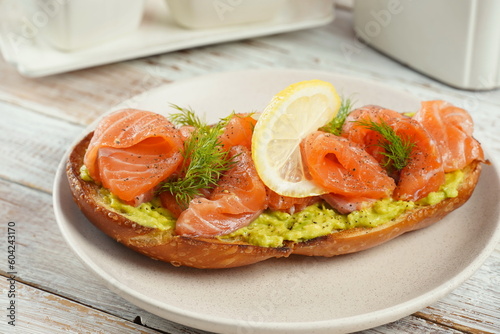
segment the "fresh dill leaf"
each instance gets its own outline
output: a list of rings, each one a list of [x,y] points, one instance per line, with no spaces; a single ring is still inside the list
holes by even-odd
[[[201,128],[207,126],[204,121],[201,120],[198,115],[194,114],[196,113],[190,109],[184,108],[174,104],[169,105],[175,109],[179,111],[179,112],[170,115],[169,120],[176,125],[181,126],[192,126],[196,128]]]
[[[160,188],[160,192],[167,191],[174,195],[177,202],[180,206],[185,208],[192,199],[201,194],[202,190],[214,187],[223,173],[229,169],[234,163],[226,151],[222,150],[222,145],[219,140],[219,137],[227,123],[227,118],[223,119],[214,126],[210,126],[199,119],[192,110],[182,108],[175,106],[181,112],[178,114],[174,114],[171,120],[177,124],[194,126],[195,128],[189,139],[185,141],[183,150],[184,162],[182,166],[178,177],[166,181]]]
[[[409,162],[411,153],[415,143],[411,142],[408,138],[404,138],[398,135],[384,120],[380,119],[380,121],[376,122],[372,120],[362,121],[357,121],[358,124],[367,128],[368,129],[375,131],[382,135],[383,139],[377,144],[385,150],[381,153],[388,159],[384,164],[384,168],[393,168],[399,171],[405,167]]]
[[[343,124],[344,124],[347,117],[352,110],[354,102],[350,99],[346,99],[342,98],[341,105],[337,114],[332,120],[320,129],[323,131],[331,133],[335,135],[340,135],[342,131]]]

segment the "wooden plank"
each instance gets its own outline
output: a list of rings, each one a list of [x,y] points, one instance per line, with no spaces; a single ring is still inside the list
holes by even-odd
[[[56,227],[52,210],[50,195],[9,182],[0,180],[0,210],[8,220],[16,222],[18,246],[19,279],[33,286],[38,287],[78,302],[131,321],[139,315],[148,327],[165,330],[174,333],[203,333],[200,331],[186,328],[155,316],[130,304],[109,290],[84,267],[68,247]],[[498,316],[498,304],[499,286],[495,280],[495,268],[500,261],[500,252],[495,252],[489,260],[490,266],[482,267],[475,275],[478,279],[468,281],[453,292],[455,296],[447,296],[431,308],[423,311],[432,314],[439,312],[443,313],[443,319],[430,319],[429,328],[433,328],[435,322],[451,327],[451,324],[460,324],[464,318],[476,318],[477,313],[488,310],[489,314]],[[405,319],[400,320],[402,329],[415,321],[421,323],[423,319]],[[0,261],[0,271],[4,274],[8,271],[4,261]],[[466,309],[462,308],[462,303],[474,300],[474,305]],[[6,240],[1,239],[0,248],[6,249]],[[476,290],[487,290],[487,293],[477,294]],[[450,308],[456,311],[449,313],[445,311]],[[470,327],[478,325],[473,323]]]
[[[0,332],[5,333],[72,333],[87,334],[100,333],[147,334],[160,333],[157,331],[143,326],[97,310],[92,308],[44,291],[40,290],[19,282],[14,282],[12,290],[9,282],[3,276],[0,282],[0,290],[5,291],[14,291],[15,296],[9,299],[6,294],[2,294],[1,305],[4,312],[14,300],[14,317],[0,320]]]
[[[445,298],[415,314],[424,319],[444,324],[456,329],[472,333],[500,333],[500,249],[500,245],[485,262],[479,271],[457,289],[453,291]]]
[[[74,72],[34,79],[22,77],[8,64],[0,56],[0,72],[3,76],[0,80],[0,99],[26,108],[81,124],[89,124],[101,114],[113,106],[136,95],[168,81],[142,70],[138,70],[127,63],[118,63]]]
[[[413,316],[409,316],[398,321],[374,328],[354,333],[355,334],[396,334],[405,333],[409,334],[422,333],[459,334],[462,334],[463,332],[459,330],[445,326],[417,317]]]
[[[73,124],[51,117],[30,111],[14,105],[0,102],[0,139],[0,155],[2,159],[0,166],[0,177],[51,193],[54,177],[58,164],[66,150],[82,130],[82,126]]]

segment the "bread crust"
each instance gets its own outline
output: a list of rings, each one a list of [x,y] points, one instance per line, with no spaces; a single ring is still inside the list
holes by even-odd
[[[335,233],[298,243],[290,243],[285,247],[276,248],[255,246],[247,243],[222,241],[216,238],[200,238],[175,235],[173,231],[164,231],[154,228],[144,227],[130,220],[109,208],[102,202],[99,192],[100,187],[92,182],[87,182],[81,179],[80,172],[85,151],[94,133],[90,133],[71,150],[66,167],[66,172],[74,200],[87,218],[100,230],[115,240],[136,251],[154,259],[168,262],[176,266],[186,266],[198,268],[228,268],[248,265],[271,258],[287,257],[292,254],[328,257],[361,251],[379,245],[404,233],[426,227],[436,222],[465,203],[471,196],[478,181],[481,170],[481,161],[475,161],[464,169],[465,177],[459,188],[459,195],[454,198],[448,198],[435,205],[417,208],[409,211],[392,221],[373,228],[356,228]]]

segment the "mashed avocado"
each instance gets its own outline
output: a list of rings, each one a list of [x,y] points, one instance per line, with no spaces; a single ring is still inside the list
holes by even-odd
[[[124,203],[115,195],[110,193],[107,189],[101,188],[101,196],[106,205],[107,205],[119,213],[125,216],[129,219],[145,227],[156,228],[160,230],[166,230],[175,228],[175,224],[176,218],[166,209],[161,206],[160,200],[157,197],[150,202],[143,203],[137,207],[132,206]]]
[[[85,181],[89,182],[93,182],[93,180],[89,173],[88,168],[84,165],[82,165],[79,171],[80,171],[80,178]]]
[[[340,214],[323,202],[316,203],[299,212],[294,214],[290,214],[282,212],[274,212],[267,210],[249,225],[234,232],[228,235],[222,236],[221,239],[233,239],[246,241],[252,244],[267,247],[281,247],[286,240],[300,242],[329,234],[335,231],[339,231],[357,227],[375,227],[397,217],[401,214],[415,206],[414,202],[396,201],[389,199],[377,201],[371,208],[353,212],[347,215]]]
[[[446,174],[446,181],[439,191],[431,193],[426,197],[417,202],[397,201],[390,199],[379,200],[369,208],[344,215],[340,214],[323,202],[316,203],[299,212],[292,214],[267,210],[249,225],[230,234],[218,237],[223,240],[241,240],[255,245],[267,247],[281,247],[286,240],[300,242],[329,234],[333,232],[358,227],[370,228],[378,226],[398,217],[406,211],[419,206],[434,205],[447,198],[458,196],[458,187],[464,178],[464,174],[461,170]],[[101,195],[105,203],[118,212],[142,226],[156,228],[163,230],[174,229],[176,219],[170,212],[161,206],[159,199],[134,207],[123,203],[117,197],[106,190],[102,190]]]

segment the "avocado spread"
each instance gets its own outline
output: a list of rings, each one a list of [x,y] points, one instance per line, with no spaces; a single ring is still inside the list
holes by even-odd
[[[446,181],[439,191],[431,193],[426,197],[417,202],[397,201],[390,199],[379,200],[369,208],[344,215],[337,212],[324,202],[318,202],[297,213],[291,214],[283,212],[266,210],[255,220],[250,224],[230,234],[219,237],[220,239],[230,241],[234,240],[243,241],[259,246],[270,247],[281,247],[286,240],[299,242],[326,235],[335,232],[357,227],[373,228],[396,218],[403,213],[418,206],[433,205],[447,198],[458,196],[458,187],[464,176],[462,170],[446,174]],[[150,202],[144,203],[137,207],[125,204],[107,190],[102,190],[101,195],[104,202],[116,211],[126,216],[131,220],[143,226],[165,230],[175,228],[175,218],[169,211],[162,207],[158,198]]]
[[[458,196],[458,188],[460,184],[464,178],[464,173],[460,170],[458,170],[453,172],[445,174],[445,183],[441,187],[439,191],[430,193],[429,195],[422,199],[417,202],[420,205],[434,205],[447,198],[453,198]]]
[[[89,173],[88,168],[84,165],[82,165],[79,171],[80,171],[80,178],[85,181],[88,182],[92,182],[93,180]]]
[[[339,231],[357,227],[374,227],[397,217],[407,210],[415,206],[414,202],[396,201],[389,199],[384,199],[377,202],[369,208],[362,210],[353,212],[347,215],[340,214],[323,202],[316,203],[297,213],[292,214],[276,211],[271,211],[267,210],[249,225],[230,234],[220,237],[222,239],[230,239],[243,240],[252,244],[267,247],[281,247],[286,240],[300,242],[329,234],[335,231]]]
[[[160,230],[174,229],[176,218],[168,210],[162,207],[159,198],[155,198],[149,202],[143,203],[136,207],[124,203],[115,195],[101,187],[100,194],[105,204],[119,213],[125,216],[130,220],[135,222],[145,227],[156,228]]]

